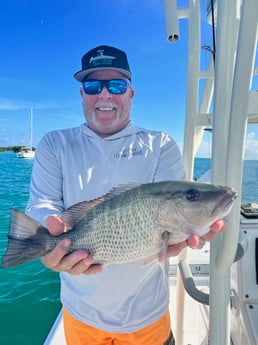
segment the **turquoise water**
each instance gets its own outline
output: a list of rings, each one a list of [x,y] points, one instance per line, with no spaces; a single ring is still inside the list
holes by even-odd
[[[243,202],[258,202],[258,160],[245,160],[244,163],[243,171],[242,194],[242,198],[241,198]],[[198,179],[207,171],[211,168],[211,160],[203,158],[196,158],[195,161],[194,173],[194,177]]]
[[[59,295],[59,281],[58,274],[47,269],[41,264],[40,259],[36,261],[13,268],[0,270],[0,345],[42,345],[49,329],[53,322],[60,308]],[[13,153],[4,153],[0,155],[0,198],[1,202],[0,215],[0,256],[2,256],[7,244],[7,236],[9,220],[9,208],[13,207],[21,210],[25,209],[28,197],[29,189],[29,184],[33,161],[28,160],[18,159]],[[246,161],[244,170],[243,197],[244,201],[258,201],[258,161]],[[210,159],[196,159],[194,176],[198,178],[210,167]]]
[[[58,274],[47,269],[46,269],[39,260],[13,268],[0,270],[0,345],[39,345],[43,344],[44,339],[60,308],[59,295],[59,281]],[[0,199],[1,203],[0,214],[0,255],[1,257],[7,244],[6,233],[7,235],[9,220],[9,208],[13,207],[21,210],[25,209],[28,197],[29,185],[30,178],[33,161],[28,160],[18,159],[14,154],[4,153],[0,155]]]

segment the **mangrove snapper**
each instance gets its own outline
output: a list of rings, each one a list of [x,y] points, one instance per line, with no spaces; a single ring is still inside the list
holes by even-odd
[[[2,267],[9,267],[24,263],[43,256],[54,248],[60,240],[68,237],[72,242],[70,252],[80,249],[84,249],[94,258],[94,262],[105,265],[124,263],[141,259],[148,259],[158,255],[161,250],[166,251],[167,245],[175,244],[184,240],[195,234],[200,236],[207,232],[210,225],[216,220],[224,217],[229,211],[237,195],[235,191],[228,187],[196,182],[178,181],[167,181],[144,184],[132,184],[118,187],[96,200],[81,202],[69,208],[60,215],[61,219],[70,226],[71,230],[58,236],[52,236],[45,227],[30,217],[19,211],[11,209],[10,227],[8,236],[9,240],[8,247],[2,259]]]

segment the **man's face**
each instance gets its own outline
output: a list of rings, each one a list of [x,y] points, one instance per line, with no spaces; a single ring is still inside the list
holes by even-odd
[[[128,87],[125,93],[119,95],[110,93],[105,86],[99,94],[93,95],[86,94],[82,87],[80,91],[82,98],[82,104],[85,118],[89,127],[99,135],[102,137],[106,137],[115,133],[123,129],[129,123],[131,102],[134,95],[134,90]],[[123,79],[128,81],[124,75],[114,70],[99,70],[91,73],[87,78],[88,79],[106,80],[115,79]]]

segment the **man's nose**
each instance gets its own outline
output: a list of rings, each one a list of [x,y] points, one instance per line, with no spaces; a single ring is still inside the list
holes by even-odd
[[[104,98],[111,98],[112,96],[110,92],[108,90],[105,85],[104,85],[102,90],[99,95],[99,97]]]

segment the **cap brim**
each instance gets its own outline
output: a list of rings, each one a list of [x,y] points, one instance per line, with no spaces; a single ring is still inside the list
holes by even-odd
[[[127,77],[127,78],[131,80],[131,74],[128,70],[116,68],[112,67],[113,68],[108,67],[105,67],[101,68],[95,68],[84,70],[79,71],[74,74],[74,77],[77,81],[82,82],[88,74],[89,74],[95,71],[100,70],[112,70],[117,71],[121,73]]]

